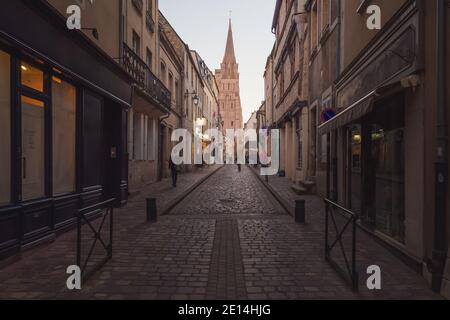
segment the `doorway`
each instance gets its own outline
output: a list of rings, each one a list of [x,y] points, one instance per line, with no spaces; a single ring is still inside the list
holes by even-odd
[[[401,243],[405,241],[405,167],[404,118],[404,96],[400,94],[392,97],[386,98],[375,103],[373,111],[358,122],[347,127],[347,146],[346,175],[347,183],[346,194],[347,206],[354,212],[360,214],[362,222],[368,227],[384,234]]]

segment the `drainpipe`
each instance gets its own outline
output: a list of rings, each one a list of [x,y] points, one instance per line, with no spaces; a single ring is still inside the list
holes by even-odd
[[[446,114],[446,63],[445,59],[446,51],[446,0],[437,0],[437,9],[436,13],[437,17],[437,42],[436,46],[437,56],[437,120],[436,129],[437,133],[436,140],[437,150],[435,168],[436,175],[435,180],[435,206],[434,229],[434,239],[432,263],[432,270],[433,274],[432,283],[432,289],[438,293],[440,292],[447,252],[446,243],[446,221],[448,174],[448,144],[447,130],[448,128]]]
[[[337,70],[336,75],[338,78],[341,72],[341,15],[342,17],[341,12],[342,5],[341,0],[338,0],[337,3],[338,8],[337,9],[337,54],[336,58],[337,62]]]

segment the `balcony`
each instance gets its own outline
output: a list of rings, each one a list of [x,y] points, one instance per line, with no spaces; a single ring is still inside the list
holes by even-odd
[[[123,67],[127,72],[135,81],[139,89],[150,96],[154,100],[167,109],[171,109],[171,93],[158,78],[154,75],[146,64],[134,51],[125,44],[124,43],[123,62]]]

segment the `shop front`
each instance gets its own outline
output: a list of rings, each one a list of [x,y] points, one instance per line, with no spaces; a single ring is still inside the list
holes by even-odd
[[[111,59],[94,46],[79,32],[66,30],[63,18],[58,15],[44,2],[8,1],[3,6],[0,15],[0,195],[0,259],[13,255],[44,240],[51,239],[74,224],[76,210],[114,197],[116,206],[125,205],[127,198],[126,118],[131,96],[130,81],[123,70]]]
[[[416,8],[412,7],[406,10],[392,26],[383,33],[364,51],[356,62],[348,67],[336,84],[336,95],[335,100],[337,116],[319,126],[318,132],[320,140],[326,142],[327,158],[327,197],[354,212],[360,217],[361,226],[395,251],[409,264],[420,273],[423,265],[424,241],[423,221],[425,212],[424,187],[424,144],[423,103],[424,89],[421,85],[420,70],[420,48],[419,15]]]
[[[403,244],[405,240],[405,196],[404,192],[405,186],[405,152],[404,129],[405,125],[404,116],[405,107],[403,94],[398,94],[375,102],[373,112],[344,128],[345,138],[344,145],[348,151],[345,163],[346,171],[345,179],[347,202],[348,207],[354,212],[358,214],[365,225]]]

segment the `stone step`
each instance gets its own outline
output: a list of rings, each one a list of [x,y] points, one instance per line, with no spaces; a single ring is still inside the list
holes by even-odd
[[[315,192],[316,183],[312,181],[306,180],[308,181],[300,181],[297,183],[292,185],[292,187],[291,187],[294,192],[299,195],[307,195],[314,194]]]
[[[292,190],[298,195],[306,195],[308,194],[308,190],[302,186],[298,184],[293,184],[291,187]]]

